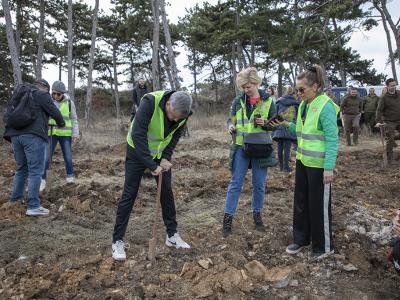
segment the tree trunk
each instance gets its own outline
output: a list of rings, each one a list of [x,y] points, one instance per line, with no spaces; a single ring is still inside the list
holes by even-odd
[[[17,50],[17,54],[19,58],[20,57],[22,46],[21,39],[22,15],[22,11],[21,2],[17,1],[19,2],[16,2],[16,15],[15,34],[15,42]]]
[[[232,49],[231,54],[232,58],[231,65],[232,78],[233,82],[233,87],[236,95],[238,93],[238,89],[236,85],[236,74],[237,76],[236,69],[235,48],[235,44],[236,43],[232,42]]]
[[[119,125],[122,124],[120,109],[119,95],[118,92],[118,82],[117,63],[117,53],[118,45],[116,41],[113,44],[113,50],[112,55],[113,61],[114,81],[115,100],[116,104],[116,110],[118,129],[119,127]]]
[[[335,18],[332,18],[333,23],[336,37],[339,50],[339,52],[340,62],[337,62],[339,67],[339,71],[341,79],[341,86],[343,87],[347,86],[347,82],[346,73],[343,64],[343,57],[342,52],[343,46],[341,40],[341,35],[338,29],[337,23]]]
[[[42,77],[42,64],[43,60],[44,44],[44,31],[45,11],[45,0],[40,0],[40,23],[38,35],[38,50],[37,54],[36,71],[36,79],[41,81]]]
[[[173,75],[172,75],[170,66],[169,66],[167,61],[163,54],[160,54],[160,57],[163,64],[169,80],[171,90],[175,90],[176,88],[174,82]]]
[[[379,7],[379,9],[377,9],[381,12],[382,11],[385,16],[385,17],[391,28],[396,42],[397,52],[400,52],[400,28],[398,27],[399,23],[395,24],[386,6],[387,2],[386,0],[381,0],[379,1],[374,1],[374,5],[378,3],[375,2],[379,2],[381,5],[381,7],[378,6],[380,5],[376,5],[375,7]],[[398,55],[399,63],[400,65],[400,55]]]
[[[86,126],[87,128],[90,124],[90,110],[92,98],[92,76],[94,64],[95,44],[96,40],[97,20],[98,11],[99,5],[99,0],[95,0],[95,7],[93,13],[93,20],[92,29],[91,42],[90,55],[89,62],[88,79],[87,92],[86,103],[85,112]]]
[[[8,0],[2,0],[2,3],[4,15],[6,23],[7,40],[10,51],[11,61],[13,69],[13,76],[15,85],[16,85],[22,82],[22,77],[19,60],[17,47],[15,42],[13,30],[12,26],[12,22]]]
[[[282,86],[283,70],[283,64],[281,59],[279,59],[278,62],[278,86],[277,93],[278,98],[282,96],[282,92],[283,88]]]
[[[58,69],[59,73],[58,80],[61,81],[62,81],[62,68],[63,58],[64,57],[60,56],[59,61],[59,71]]]
[[[389,57],[391,65],[392,73],[393,77],[396,81],[397,83],[397,75],[395,61],[395,57],[393,51],[390,33],[387,23],[385,15],[382,13],[381,12],[382,20],[387,39],[389,55]]]
[[[160,90],[159,63],[159,32],[160,28],[159,19],[159,0],[152,0],[152,4],[153,26],[153,38],[152,61],[152,71],[153,91],[155,91]]]
[[[68,68],[68,92],[71,100],[75,102],[74,93],[74,85],[73,54],[73,29],[72,25],[73,19],[72,21],[73,15],[73,7],[72,0],[68,0],[68,34],[67,32],[68,38],[67,48]]]
[[[245,64],[243,60],[244,60],[242,48],[242,42],[240,38],[238,38],[236,42],[236,51],[238,67],[238,69],[240,72]],[[240,1],[238,0],[236,0],[236,7],[235,20],[236,30],[239,31],[240,21],[240,8],[239,10]]]
[[[254,42],[255,41],[251,40],[251,58],[250,65],[253,66],[254,66],[255,62],[255,49]]]
[[[212,70],[213,82],[213,83],[215,90],[215,102],[218,102],[218,84],[216,76],[215,68],[212,64],[211,62],[210,64]]]
[[[170,68],[171,73],[175,88],[175,90],[179,90],[180,88],[180,82],[178,76],[178,72],[175,60],[175,56],[174,55],[169,27],[165,9],[165,0],[160,0],[160,4],[162,20],[164,32],[166,43]]]
[[[131,81],[134,89],[135,85],[135,79],[134,74],[135,76],[134,65],[134,60],[133,53],[132,49],[129,50],[129,54],[130,66],[129,66]]]
[[[194,85],[194,97],[197,102],[197,55],[196,50],[193,50],[193,69]]]

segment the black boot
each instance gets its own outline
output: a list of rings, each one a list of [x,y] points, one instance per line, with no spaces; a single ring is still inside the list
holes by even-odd
[[[232,222],[233,216],[229,214],[225,213],[224,215],[223,224],[223,234],[224,238],[228,237],[231,234],[232,230]]]
[[[262,220],[262,216],[260,212],[253,212],[253,218],[256,228],[257,232],[258,231],[264,232],[265,231],[265,227]]]

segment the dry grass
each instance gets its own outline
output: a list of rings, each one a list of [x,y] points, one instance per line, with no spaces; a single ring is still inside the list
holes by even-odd
[[[86,149],[91,150],[99,147],[116,145],[125,142],[129,121],[129,117],[124,118],[122,122],[122,126],[120,126],[116,118],[111,117],[101,121],[98,119],[88,128],[85,127],[85,121],[81,119],[80,128],[82,135],[81,145]],[[188,123],[190,132],[211,129],[215,130],[215,132],[226,131],[226,116],[222,114],[208,116],[202,113],[195,114],[190,118]]]

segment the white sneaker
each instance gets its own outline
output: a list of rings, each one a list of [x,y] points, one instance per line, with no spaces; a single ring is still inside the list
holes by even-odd
[[[26,215],[31,216],[45,216],[49,214],[49,210],[41,206],[35,209],[27,209],[26,214]]]
[[[178,249],[180,248],[184,248],[189,249],[190,247],[190,245],[184,241],[182,239],[179,234],[180,233],[175,233],[172,237],[168,237],[168,235],[167,235],[165,244],[169,247],[173,246]]]
[[[126,259],[126,255],[125,248],[129,249],[128,248],[131,246],[127,243],[125,243],[121,240],[118,241],[112,244],[112,256],[115,260],[120,261],[122,261]]]
[[[67,183],[74,183],[74,177],[67,177],[66,180]]]
[[[39,192],[41,192],[45,189],[46,185],[46,180],[45,179],[41,179],[40,187]]]

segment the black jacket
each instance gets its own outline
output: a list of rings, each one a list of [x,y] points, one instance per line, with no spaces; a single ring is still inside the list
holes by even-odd
[[[133,150],[138,158],[153,172],[158,166],[157,162],[153,160],[149,150],[147,136],[148,127],[150,123],[155,107],[155,100],[154,96],[149,94],[144,97],[140,103],[137,113],[135,117],[131,135],[135,145],[135,148],[128,146],[128,151]],[[170,91],[165,93],[159,104],[165,115],[164,122],[164,136],[166,136],[177,127],[180,122],[170,121],[166,116],[165,107],[170,95],[175,91]],[[169,145],[163,150],[162,157],[170,161],[173,153],[173,151],[176,146],[183,131],[184,126],[182,126],[176,130]]]
[[[35,121],[26,127],[18,130],[10,127],[6,126],[5,131],[3,136],[6,140],[11,141],[11,137],[24,134],[34,134],[42,138],[47,141],[48,139],[48,122],[49,116],[53,118],[56,122],[58,126],[63,127],[65,126],[65,122],[58,108],[54,104],[51,97],[48,93],[37,90],[36,89],[33,93],[32,109],[36,117]]]
[[[146,84],[142,87],[141,87],[138,85],[137,84],[133,90],[133,107],[135,104],[138,108],[139,107],[140,101],[145,94],[148,93],[148,89]]]

